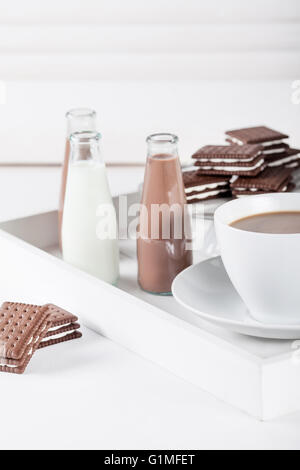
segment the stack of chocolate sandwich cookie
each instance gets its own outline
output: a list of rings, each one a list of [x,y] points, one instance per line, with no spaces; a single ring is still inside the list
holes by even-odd
[[[213,175],[209,176],[198,174],[197,168],[191,170],[183,171],[183,178],[187,202],[188,204],[200,202],[205,200],[212,199],[219,197],[229,197],[230,193],[229,176],[215,176]]]
[[[0,308],[0,372],[6,372],[18,374],[22,374],[25,370],[36,350],[45,347],[73,339],[79,338],[83,335],[77,330],[81,327],[77,322],[78,318],[62,309],[51,304],[42,306],[10,302],[4,302]]]
[[[52,304],[46,305],[49,316],[48,321],[49,323],[47,332],[44,339],[39,343],[39,348],[45,347],[72,340],[73,339],[81,338],[82,334],[79,330],[80,326],[78,322],[78,317],[57,306]]]
[[[289,192],[295,188],[295,184],[299,185],[299,176],[294,170],[300,169],[300,150],[291,148],[287,141],[288,135],[264,126],[257,126],[227,131],[226,136],[227,145],[207,145],[199,149],[192,155],[193,163],[193,170],[189,171],[184,177],[185,190],[188,203],[194,203],[208,199],[219,197],[250,195],[271,192]],[[229,179],[230,193],[228,186]]]
[[[198,174],[205,175],[228,175],[255,176],[265,169],[265,163],[263,155],[262,156],[263,147],[259,145],[249,145],[208,145],[201,148],[194,153],[192,157],[195,161],[194,165],[198,168]]]
[[[243,145],[247,144],[254,145],[261,145],[263,148],[262,153],[265,159],[266,165],[271,167],[276,166],[287,166],[291,168],[298,168],[300,165],[300,150],[296,149],[291,149],[289,145],[286,141],[289,137],[288,135],[264,126],[259,126],[253,127],[232,130],[226,132],[227,142],[234,145]]]

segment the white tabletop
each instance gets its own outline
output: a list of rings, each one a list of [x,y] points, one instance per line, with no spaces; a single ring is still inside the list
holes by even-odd
[[[269,448],[300,449],[300,412],[268,423],[262,423],[224,404],[202,391],[91,331],[83,329],[84,337],[80,340],[37,351],[23,377],[2,373],[0,377],[2,403],[1,419],[0,448],[41,448],[162,449]],[[18,217],[52,209],[57,206],[60,170],[56,168],[14,168],[1,168],[0,179],[1,220]],[[109,176],[112,193],[123,192],[135,189],[143,174],[143,168],[109,169]]]

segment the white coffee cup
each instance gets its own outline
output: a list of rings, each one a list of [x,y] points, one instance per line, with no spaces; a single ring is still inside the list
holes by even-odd
[[[215,225],[217,238],[225,268],[233,284],[248,308],[252,317],[260,322],[278,324],[291,324],[300,323],[300,234],[281,234],[259,233],[241,230],[230,226],[232,222],[247,216],[269,212],[292,211],[300,211],[300,193],[282,194],[272,194],[247,196],[225,203],[215,211]]]

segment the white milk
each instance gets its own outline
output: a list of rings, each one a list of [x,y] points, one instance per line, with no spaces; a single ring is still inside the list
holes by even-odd
[[[107,179],[105,165],[99,162],[82,160],[70,164],[67,183],[62,229],[62,237],[63,257],[65,261],[111,284],[116,282],[119,274],[119,256],[117,236],[117,224],[115,211],[111,197]]]

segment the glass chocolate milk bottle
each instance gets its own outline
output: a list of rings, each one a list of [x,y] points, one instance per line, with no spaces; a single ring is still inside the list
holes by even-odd
[[[67,125],[67,133],[65,147],[65,153],[61,181],[61,185],[59,205],[58,216],[59,238],[60,244],[61,246],[61,237],[62,221],[65,197],[67,177],[68,173],[70,154],[70,135],[76,132],[89,131],[96,131],[96,113],[94,110],[87,108],[78,108],[69,111],[66,115]]]
[[[155,134],[147,137],[148,153],[141,205],[137,244],[138,268],[138,280],[142,289],[155,294],[171,294],[171,286],[174,279],[181,271],[192,264],[191,235],[190,221],[187,206],[180,163],[177,150],[178,137],[171,134]]]

